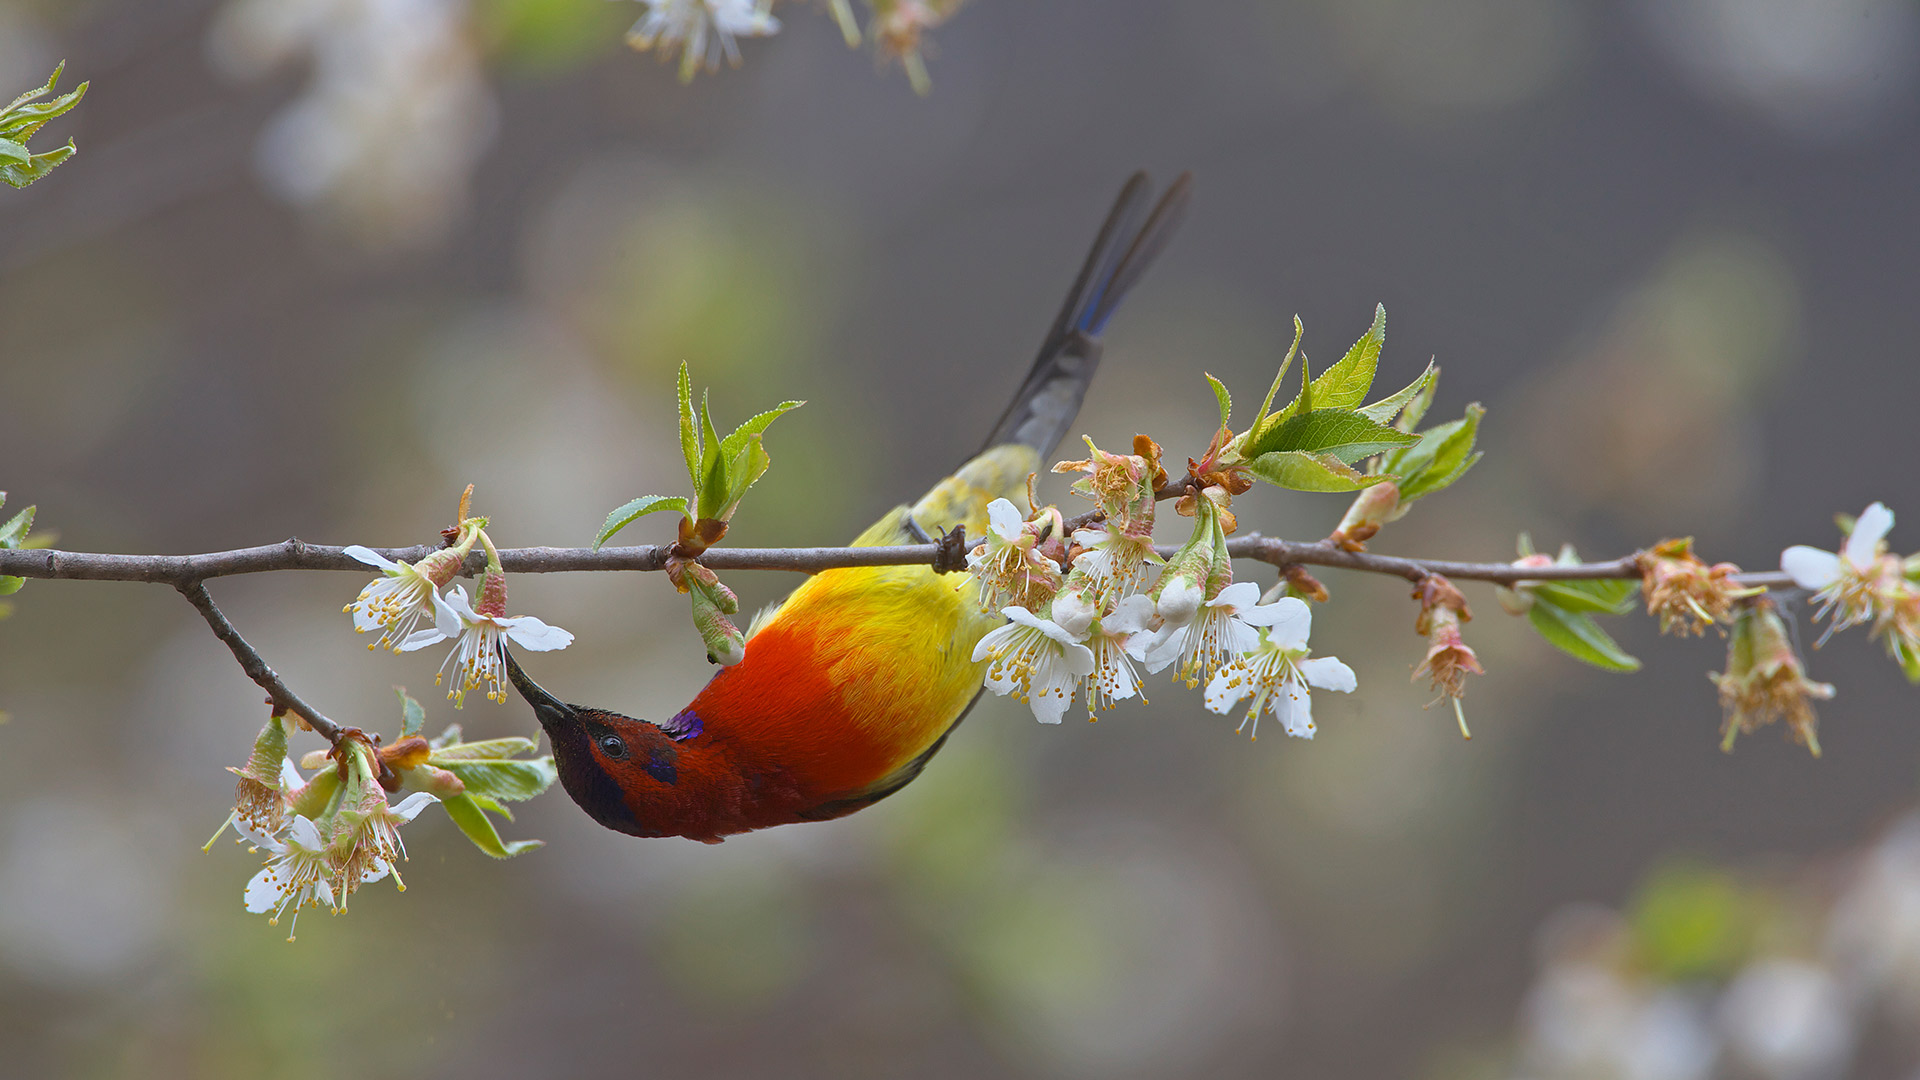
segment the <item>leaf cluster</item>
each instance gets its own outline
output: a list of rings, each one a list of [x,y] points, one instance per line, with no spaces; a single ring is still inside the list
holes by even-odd
[[[1640,585],[1629,578],[1583,581],[1547,581],[1528,583],[1523,587],[1531,594],[1532,603],[1526,612],[1532,625],[1545,641],[1579,660],[1610,671],[1635,672],[1642,666],[1637,658],[1625,652],[1595,620],[1596,615],[1624,615],[1634,608]],[[1582,564],[1571,545],[1565,545],[1554,562],[1557,567]],[[1522,534],[1519,552],[1524,556],[1533,554],[1530,539]]]
[[[1304,328],[1296,317],[1294,340],[1252,424],[1228,443],[1226,464],[1236,464],[1254,477],[1288,489],[1321,492],[1347,492],[1390,480],[1400,487],[1402,505],[1451,485],[1479,459],[1473,447],[1482,408],[1472,404],[1463,419],[1424,431],[1415,430],[1431,402],[1439,371],[1431,363],[1412,383],[1393,394],[1368,404],[1385,339],[1385,307],[1378,304],[1369,330],[1337,361],[1315,377],[1300,345]],[[1300,363],[1299,387],[1292,400],[1276,411],[1273,407],[1297,356]],[[1229,430],[1231,400],[1224,386],[1209,375],[1220,408],[1222,430]],[[1371,457],[1371,467],[1357,467]]]
[[[763,444],[763,434],[775,418],[805,403],[789,400],[751,417],[722,438],[712,420],[707,392],[703,392],[696,411],[687,364],[681,363],[677,387],[679,438],[693,493],[692,497],[647,495],[635,499],[610,512],[593,542],[596,551],[621,529],[646,514],[673,510],[698,522],[716,522],[715,540],[738,508],[746,493],[770,467],[770,457]]]
[[[84,96],[90,84],[84,82],[68,93],[46,100],[38,100],[54,93],[64,68],[64,61],[55,68],[46,85],[22,94],[0,111],[0,180],[15,188],[23,188],[38,180],[78,151],[71,138],[65,145],[41,152],[30,151],[26,143],[44,124],[74,108]]]
[[[514,816],[505,803],[529,800],[545,792],[558,777],[553,756],[528,757],[536,748],[535,741],[519,736],[464,743],[459,725],[452,725],[429,743],[430,751],[425,764],[456,776],[465,789],[457,794],[438,794],[439,801],[460,831],[483,852],[496,858],[506,858],[543,846],[540,840],[503,841],[488,813],[496,814],[512,822]],[[418,734],[424,722],[424,711],[418,702],[399,690],[403,711],[402,738]]]
[[[37,507],[29,506],[14,515],[0,526],[0,550],[14,550],[45,547],[53,542],[54,533],[43,533],[37,537],[29,538]],[[26,583],[23,577],[0,575],[0,597],[5,597],[19,591]],[[11,613],[11,605],[0,601],[0,619]],[[7,492],[0,491],[0,507],[4,507]]]

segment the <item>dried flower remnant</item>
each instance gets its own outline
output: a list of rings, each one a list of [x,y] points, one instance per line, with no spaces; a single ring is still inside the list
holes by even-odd
[[[1732,579],[1740,571],[1736,565],[1724,562],[1709,566],[1692,553],[1692,537],[1664,540],[1638,557],[1648,614],[1659,617],[1662,633],[1673,633],[1678,636],[1703,635],[1709,626],[1731,622],[1734,603],[1764,590],[1741,587]]]
[[[1472,617],[1463,596],[1456,587],[1440,575],[1430,574],[1415,586],[1413,595],[1422,605],[1415,629],[1430,641],[1429,651],[1412,673],[1416,682],[1423,674],[1430,679],[1432,688],[1451,702],[1463,738],[1471,739],[1461,702],[1464,692],[1466,675],[1485,673],[1472,648],[1464,643],[1460,627]]]
[[[1731,752],[1736,738],[1785,717],[1791,736],[1818,758],[1821,752],[1817,736],[1817,718],[1810,701],[1830,698],[1835,694],[1832,685],[1810,681],[1772,600],[1762,595],[1745,602],[1736,614],[1730,634],[1726,671],[1708,675],[1718,688],[1724,714],[1722,749]]]

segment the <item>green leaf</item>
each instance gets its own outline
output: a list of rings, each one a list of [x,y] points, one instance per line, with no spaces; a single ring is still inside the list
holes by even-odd
[[[535,741],[524,737],[509,736],[473,742],[456,741],[436,748],[428,760],[430,764],[445,767],[451,762],[467,762],[512,759],[533,751],[537,745]]]
[[[17,592],[24,586],[26,578],[17,576],[0,576],[0,597],[8,596]]]
[[[618,531],[639,518],[648,514],[663,511],[677,511],[685,515],[689,501],[684,497],[671,497],[651,495],[637,498],[610,512],[595,539],[593,547],[596,551]]]
[[[1352,409],[1362,403],[1374,380],[1379,357],[1384,341],[1386,316],[1383,305],[1378,305],[1370,329],[1349,350],[1343,358],[1332,365],[1318,378],[1313,381],[1311,396],[1315,408]]]
[[[711,420],[709,392],[703,390],[700,411],[703,474],[697,485],[698,518],[719,518],[726,496],[729,463],[720,453],[721,441]]]
[[[1272,404],[1295,357],[1298,353],[1303,334],[1303,324],[1297,313],[1294,319],[1295,334],[1289,349],[1264,400],[1254,421],[1248,429],[1248,437],[1258,432],[1268,417]]]
[[[692,402],[689,366],[683,361],[680,367],[677,383],[677,402],[679,435],[684,459],[689,471],[690,487],[697,493],[702,479],[702,457]]]
[[[721,444],[721,454],[734,459],[748,443],[759,438],[773,421],[786,412],[804,405],[804,401],[790,400],[750,418],[735,429]]]
[[[1283,451],[1264,454],[1247,463],[1247,469],[1255,477],[1284,488],[1314,492],[1350,492],[1388,478],[1361,474],[1332,455],[1317,455],[1301,451]]]
[[[1641,662],[1625,652],[1587,614],[1570,612],[1537,595],[1528,613],[1532,625],[1548,643],[1579,660],[1610,671],[1631,672],[1640,669]]]
[[[1301,451],[1331,455],[1349,463],[1379,452],[1414,445],[1420,437],[1401,432],[1350,409],[1324,408],[1294,416],[1250,442],[1242,451],[1244,455],[1255,458],[1275,451]]]
[[[1383,424],[1391,424],[1399,413],[1427,390],[1438,376],[1438,367],[1430,362],[1426,369],[1409,385],[1395,394],[1358,409],[1360,414]],[[1409,426],[1398,430],[1411,431]]]
[[[507,858],[543,846],[543,840],[527,840],[503,843],[491,820],[472,796],[463,794],[444,798],[439,801],[456,825],[481,851],[496,858]]]
[[[448,726],[440,735],[429,741],[429,746],[436,751],[447,747],[460,745],[462,741],[462,726],[456,723]]]
[[[404,687],[395,686],[395,690],[402,707],[403,719],[398,738],[402,739],[419,734],[424,725],[425,713],[419,702],[407,694]]]
[[[1211,387],[1216,398],[1220,414],[1219,425],[1221,429],[1229,429],[1231,410],[1231,397],[1227,388],[1216,378],[1209,373],[1203,373]]]
[[[1626,614],[1634,608],[1640,583],[1629,579],[1611,579],[1587,581],[1542,581],[1531,587],[1537,597],[1544,597],[1557,606],[1572,612],[1589,612],[1612,615]]]
[[[13,516],[4,526],[0,526],[0,549],[12,550],[22,548],[31,530],[37,507],[29,506]]]
[[[1390,453],[1383,459],[1382,469],[1401,475],[1400,484],[1402,505],[1445,488],[1457,480],[1479,460],[1481,454],[1474,452],[1478,424],[1485,411],[1478,403],[1469,404],[1463,419],[1442,424],[1421,433],[1420,441],[1412,447]]]
[[[558,777],[553,757],[524,758],[520,755],[531,753],[537,746],[532,740],[519,737],[505,737],[468,743],[461,743],[434,750],[427,763],[451,772],[461,780],[469,794],[498,801],[523,801],[537,796],[547,790]]]
[[[49,151],[34,153],[26,145],[27,141],[48,121],[72,109],[84,96],[90,84],[84,82],[69,93],[47,101],[36,101],[40,97],[54,92],[64,67],[64,62],[55,69],[45,86],[21,94],[0,112],[0,181],[17,188],[24,187],[39,179],[77,152],[72,140]]]

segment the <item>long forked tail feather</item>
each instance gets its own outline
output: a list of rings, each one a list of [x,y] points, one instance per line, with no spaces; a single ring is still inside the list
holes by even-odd
[[[1024,382],[982,448],[1012,443],[1032,446],[1043,458],[1052,452],[1074,421],[1101,355],[1100,334],[1126,294],[1168,242],[1187,212],[1191,190],[1191,174],[1181,174],[1148,213],[1151,185],[1145,172],[1130,177],[1106,220]]]

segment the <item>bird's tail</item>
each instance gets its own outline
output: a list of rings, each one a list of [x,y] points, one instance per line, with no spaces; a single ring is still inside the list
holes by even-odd
[[[1145,172],[1138,172],[1126,184],[1104,224],[1026,378],[981,450],[1014,443],[1032,448],[1040,458],[1048,457],[1067,433],[1078,412],[1102,354],[1099,336],[1124,297],[1168,242],[1187,211],[1191,187],[1191,174],[1182,173],[1148,212],[1151,185]]]

